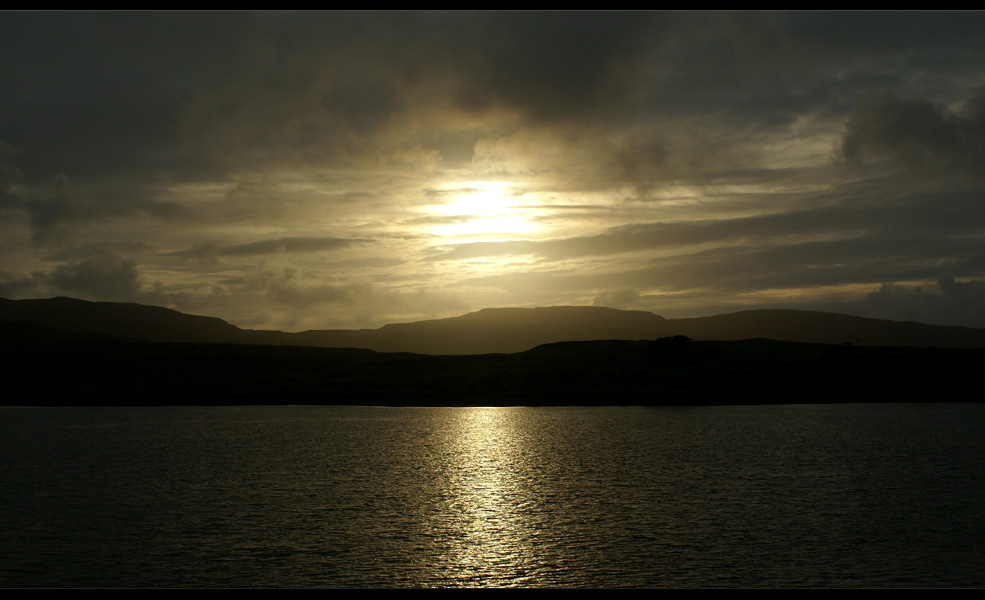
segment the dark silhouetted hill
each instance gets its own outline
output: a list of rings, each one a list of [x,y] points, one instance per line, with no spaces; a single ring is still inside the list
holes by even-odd
[[[636,340],[660,337],[669,332],[666,319],[652,313],[640,311],[625,311],[601,307],[546,307],[529,309],[509,308],[487,309],[452,318],[386,325],[378,329],[360,330],[308,331],[297,334],[289,343],[320,347],[361,347],[383,352],[411,352],[425,354],[476,354],[521,352],[542,344],[564,341],[584,341],[606,339]]]
[[[121,405],[265,403],[451,405],[472,404],[751,404],[767,402],[978,401],[977,395],[946,393],[970,385],[985,353],[985,330],[894,322],[803,311],[751,311],[698,319],[667,320],[650,313],[593,307],[558,307],[531,309],[488,309],[454,318],[393,325],[370,330],[291,333],[242,330],[219,319],[187,315],[160,307],[56,298],[49,300],[0,301],[0,358],[5,366],[3,403],[11,405]]]
[[[328,348],[361,348],[384,352],[410,352],[419,354],[450,355],[522,352],[543,344],[572,341],[611,340],[648,340],[677,335],[699,340],[724,341],[760,338],[805,343],[956,348],[985,348],[985,329],[935,326],[912,322],[897,322],[818,312],[787,310],[754,310],[702,318],[669,320],[649,312],[595,307],[498,308],[481,310],[458,317],[389,325],[374,329],[352,330],[320,330],[297,333],[243,330],[217,318],[188,315],[166,308],[128,303],[91,302],[67,298],[40,300],[0,300],[0,320],[9,323],[33,323],[62,331],[155,342],[244,344],[308,346]],[[51,330],[10,325],[0,329],[7,340],[58,337]]]
[[[0,299],[0,320],[8,322],[34,322],[70,332],[98,334],[130,339],[139,339],[156,342],[236,343],[250,343],[246,332],[218,318],[187,315],[167,308],[130,303],[92,302],[64,297],[48,299],[10,300]]]
[[[869,346],[896,346],[958,348],[985,348],[985,330],[965,327],[931,325],[915,322],[901,322],[821,312],[790,310],[753,310],[700,318],[668,320],[674,332],[696,339],[725,341],[758,338],[809,343],[837,344],[848,343]]]

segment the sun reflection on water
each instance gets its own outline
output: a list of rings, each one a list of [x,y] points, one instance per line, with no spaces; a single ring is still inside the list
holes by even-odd
[[[471,408],[463,409],[455,427],[448,430],[444,441],[449,462],[443,484],[447,505],[438,527],[445,530],[448,546],[442,564],[432,566],[441,572],[441,578],[465,585],[523,585],[535,579],[536,564],[532,541],[538,534],[538,524],[530,519],[528,509],[534,504],[524,476],[526,456],[523,449],[525,433],[517,423],[512,408]]]

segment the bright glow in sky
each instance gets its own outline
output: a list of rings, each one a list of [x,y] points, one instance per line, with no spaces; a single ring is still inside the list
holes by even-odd
[[[433,191],[437,203],[424,207],[425,212],[438,217],[440,223],[431,230],[435,235],[450,240],[466,241],[471,238],[494,239],[513,239],[519,236],[530,236],[540,228],[535,221],[537,210],[533,207],[523,205],[523,192],[507,183],[497,182],[470,182],[463,187],[453,186]]]
[[[154,304],[222,318],[242,327],[291,330],[378,326],[387,322],[453,316],[486,307],[596,304],[680,317],[764,307],[800,308],[985,328],[985,13],[168,13],[0,13],[0,47],[4,92],[0,99],[0,298],[73,297]]]

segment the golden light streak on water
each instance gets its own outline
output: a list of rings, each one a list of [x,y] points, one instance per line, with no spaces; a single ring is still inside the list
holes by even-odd
[[[538,534],[537,524],[528,518],[531,490],[526,489],[521,473],[525,472],[523,445],[524,432],[515,422],[515,409],[486,407],[462,409],[455,428],[447,430],[446,443],[450,464],[443,485],[448,501],[441,525],[452,541],[442,565],[435,565],[446,580],[468,585],[523,585],[531,580],[533,567],[530,563],[535,554],[531,542]]]

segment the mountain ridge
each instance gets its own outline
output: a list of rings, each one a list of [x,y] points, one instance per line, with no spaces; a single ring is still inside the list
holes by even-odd
[[[362,348],[383,352],[411,352],[421,354],[481,354],[522,352],[543,344],[567,341],[618,340],[639,340],[681,335],[700,340],[726,341],[759,338],[809,343],[956,348],[985,348],[985,329],[883,320],[835,313],[786,309],[758,309],[697,318],[668,319],[651,312],[588,306],[563,306],[528,308],[488,308],[455,317],[385,325],[376,329],[336,330],[311,330],[295,333],[267,330],[242,329],[219,318],[185,314],[165,307],[132,303],[94,302],[64,297],[47,299],[17,300],[0,299],[0,331],[9,346],[24,336],[9,334],[13,323],[31,322],[66,331],[153,342],[282,345],[345,348]]]

